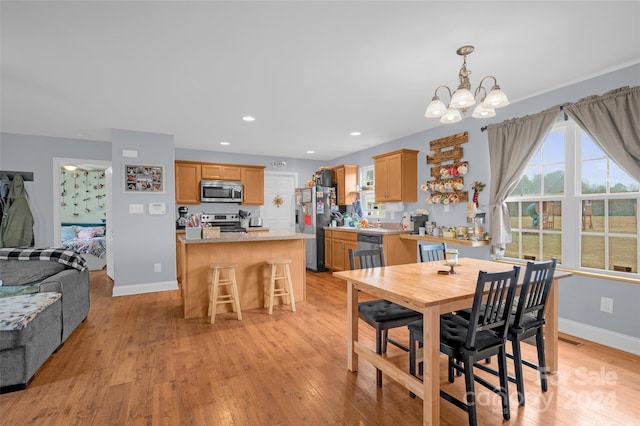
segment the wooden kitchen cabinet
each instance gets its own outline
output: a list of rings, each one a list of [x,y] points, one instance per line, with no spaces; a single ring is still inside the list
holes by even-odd
[[[406,149],[402,149],[371,157],[374,159],[375,191],[374,196],[376,202],[416,202],[418,185],[417,180],[417,156],[419,151]]]
[[[331,245],[332,237],[332,231],[330,230],[325,230],[325,240],[324,249],[325,267],[329,269],[332,269],[332,249]]]
[[[200,204],[200,192],[201,170],[201,163],[186,161],[175,161],[175,188],[176,204]]]
[[[179,238],[185,236],[185,232],[176,232],[176,277],[178,284],[179,288],[182,289],[181,282],[182,278],[182,274],[181,253],[181,243]]]
[[[357,237],[357,232],[337,231],[333,230],[331,238],[331,269],[337,271],[350,269],[349,254],[349,249],[357,250],[358,246]],[[327,244],[326,235],[325,237],[325,244]]]
[[[355,190],[355,187],[358,183],[358,165],[345,164],[333,168],[334,178],[334,183],[337,187],[337,205],[344,205],[351,204],[347,198],[347,194]]]
[[[243,185],[243,205],[264,205],[264,166],[243,166],[241,170],[241,175],[240,179]]]
[[[237,165],[217,164],[212,163],[208,164],[202,164],[202,179],[210,179],[225,180],[240,181],[241,177],[242,167]]]
[[[358,246],[357,237],[358,233],[354,232],[331,230],[325,230],[325,266],[330,269],[337,271],[350,269],[349,254],[349,249],[357,250]],[[411,263],[415,263],[418,261],[416,244],[411,240],[402,239],[400,234],[385,234],[383,237],[383,243],[385,262],[387,266]]]

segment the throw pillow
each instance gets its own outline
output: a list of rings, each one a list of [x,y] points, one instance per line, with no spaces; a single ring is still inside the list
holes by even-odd
[[[61,240],[63,241],[77,238],[75,226],[65,226],[61,227]]]
[[[94,238],[96,233],[94,229],[90,228],[92,229],[84,229],[79,231],[78,234],[78,238],[81,239],[87,239]]]

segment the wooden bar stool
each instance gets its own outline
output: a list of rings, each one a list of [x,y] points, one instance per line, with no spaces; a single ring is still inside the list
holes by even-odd
[[[215,320],[217,305],[229,303],[232,305],[233,312],[236,312],[238,320],[242,320],[239,296],[235,274],[235,268],[236,264],[228,263],[222,263],[218,264],[213,264],[209,267],[213,270],[212,275],[212,283],[210,292],[208,313],[211,317],[210,323],[213,324]],[[230,294],[219,294],[219,290],[220,286],[230,286]],[[221,278],[221,273],[224,269],[227,271],[228,278]]]
[[[269,315],[273,314],[274,296],[287,297],[287,304],[290,304],[293,312],[296,312],[295,303],[295,299],[293,291],[292,283],[289,264],[291,263],[291,259],[277,258],[279,259],[268,259],[266,262],[271,266],[270,283],[265,295],[265,307],[269,306]],[[276,288],[275,284],[277,280],[284,280],[284,284],[282,288]],[[281,266],[279,274],[278,272],[278,266]]]

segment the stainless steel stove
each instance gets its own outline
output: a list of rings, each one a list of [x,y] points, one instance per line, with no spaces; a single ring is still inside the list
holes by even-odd
[[[201,221],[203,226],[215,226],[220,227],[220,232],[246,232],[246,229],[240,226],[240,218],[238,214],[232,214],[224,213],[220,214],[212,213],[203,213],[201,216]]]

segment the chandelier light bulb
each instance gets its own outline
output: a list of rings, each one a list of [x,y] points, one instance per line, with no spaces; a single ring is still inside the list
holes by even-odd
[[[461,121],[462,117],[460,112],[459,110],[455,108],[449,107],[444,115],[440,118],[440,122],[443,123],[455,123]]]
[[[450,103],[450,107],[459,108],[459,109],[466,108],[470,107],[476,103],[474,98],[472,94],[468,89],[464,88],[459,88],[454,93]]]
[[[503,107],[509,105],[508,99],[506,95],[500,88],[497,84],[491,88],[491,90],[486,97],[483,103],[484,106],[490,108],[498,108]]]
[[[445,113],[447,109],[446,105],[442,102],[438,96],[434,96],[430,104],[429,104],[425,113],[425,117],[430,118],[436,118],[440,117]]]
[[[472,117],[477,118],[489,118],[495,116],[495,110],[492,108],[486,108],[483,103],[479,103],[474,110],[472,114]]]

